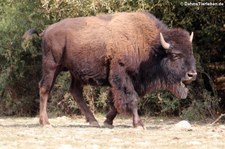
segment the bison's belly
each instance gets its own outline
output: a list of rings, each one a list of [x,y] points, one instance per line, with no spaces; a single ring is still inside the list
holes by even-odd
[[[108,85],[108,82],[106,70],[102,70],[98,71],[98,68],[94,69],[96,68],[92,69],[87,68],[82,70],[81,69],[80,78],[84,84],[96,85],[97,86]]]
[[[70,69],[69,69],[74,77],[78,80],[79,80],[84,84],[88,84],[96,86],[105,86],[109,84],[108,81],[108,70],[107,66],[100,64],[102,63],[92,62],[88,62],[80,61],[80,62],[72,66],[74,68]]]

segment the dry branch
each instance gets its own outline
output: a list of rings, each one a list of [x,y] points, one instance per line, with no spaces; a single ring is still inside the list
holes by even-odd
[[[213,125],[217,122],[223,117],[225,116],[225,114],[221,114],[212,124]]]

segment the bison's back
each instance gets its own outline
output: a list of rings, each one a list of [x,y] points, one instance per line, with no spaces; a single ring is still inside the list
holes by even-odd
[[[63,20],[48,27],[44,33],[43,42],[50,49],[55,61],[72,72],[74,76],[86,83],[97,84],[107,84],[108,80],[109,69],[110,61],[113,60],[123,62],[128,67],[132,67],[133,70],[139,66],[140,62],[148,58],[148,54],[152,44],[158,35],[157,20],[152,16],[146,13],[117,13],[112,15],[102,15],[95,17],[87,17],[71,18]]]

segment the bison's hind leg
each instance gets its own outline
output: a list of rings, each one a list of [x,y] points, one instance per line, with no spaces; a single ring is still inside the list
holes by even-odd
[[[89,122],[90,126],[97,127],[99,127],[99,123],[98,123],[90,109],[88,107],[86,103],[83,98],[83,86],[80,82],[80,81],[75,79],[72,75],[71,73],[72,79],[71,85],[70,87],[70,91],[74,99],[77,103],[78,104],[81,111],[85,116],[87,121]]]
[[[44,125],[49,124],[47,113],[47,103],[48,97],[49,95],[56,78],[59,72],[58,70],[57,72],[57,65],[49,61],[44,61],[44,65],[45,64],[42,69],[43,72],[41,81],[39,82],[39,86],[40,104],[40,110],[39,121],[41,125]]]
[[[40,109],[39,122],[41,125],[45,125],[50,124],[48,120],[47,112],[46,108],[47,109],[46,105],[47,107],[48,93],[49,95],[48,91],[49,92],[47,88],[43,86],[41,82],[39,83],[39,87],[40,103]]]

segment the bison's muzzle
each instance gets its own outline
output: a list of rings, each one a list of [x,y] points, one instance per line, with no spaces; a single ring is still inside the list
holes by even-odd
[[[190,71],[186,73],[185,78],[182,79],[179,86],[178,93],[179,94],[178,97],[181,97],[179,98],[183,99],[187,98],[188,91],[188,87],[187,89],[186,85],[191,83],[192,81],[196,80],[197,73],[194,69],[194,71]]]

